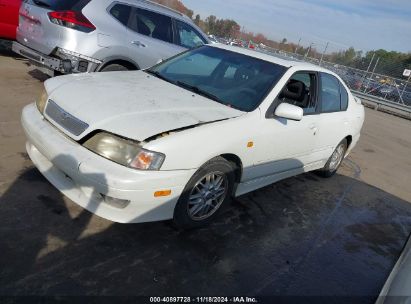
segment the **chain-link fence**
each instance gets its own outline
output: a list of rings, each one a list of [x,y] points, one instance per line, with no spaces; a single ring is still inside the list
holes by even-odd
[[[324,56],[324,54],[315,53],[316,56],[313,56],[308,48],[304,55],[294,52],[288,52],[283,50],[264,47],[259,49],[262,51],[272,53],[295,60],[301,60],[322,66],[336,73],[343,79],[353,92],[361,93],[380,98],[385,101],[395,103],[406,106],[411,107],[411,84],[410,77],[398,78],[378,73],[379,69],[379,57],[374,56],[367,62],[363,62],[364,69],[360,69],[327,61],[323,59],[330,56]],[[384,65],[384,70],[405,70],[405,67],[394,65],[390,66]]]

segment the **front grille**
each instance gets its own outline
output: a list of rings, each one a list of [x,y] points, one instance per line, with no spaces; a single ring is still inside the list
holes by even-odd
[[[50,118],[59,125],[69,132],[76,136],[77,136],[84,132],[89,126],[88,124],[78,119],[64,110],[53,101],[49,100],[47,104],[45,112],[49,118]]]

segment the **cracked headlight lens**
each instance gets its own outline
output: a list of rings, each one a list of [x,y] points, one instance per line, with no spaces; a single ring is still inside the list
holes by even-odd
[[[115,135],[104,132],[100,132],[93,136],[84,143],[84,147],[103,157],[122,165],[132,168],[142,170],[159,170],[165,159],[165,155],[157,152],[151,151],[141,148],[139,144],[133,141],[125,139]]]

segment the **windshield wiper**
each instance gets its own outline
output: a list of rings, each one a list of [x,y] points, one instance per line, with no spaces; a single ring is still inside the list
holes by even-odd
[[[167,78],[161,74],[157,71],[145,70],[145,72],[158,78],[170,83],[175,84],[177,83]]]
[[[185,88],[195,93],[211,99],[226,106],[242,111],[244,111],[243,110],[232,105],[224,101],[217,96],[213,94],[203,90],[196,86],[188,84],[184,82],[178,81],[177,80],[175,84]]]
[[[189,90],[195,93],[211,99],[215,101],[226,105],[226,103],[220,99],[220,98],[213,94],[203,90],[196,86],[188,84],[184,82],[180,81],[176,81],[176,84]]]

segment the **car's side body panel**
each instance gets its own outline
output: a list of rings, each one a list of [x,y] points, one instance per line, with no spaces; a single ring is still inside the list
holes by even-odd
[[[298,71],[306,71],[308,68],[290,68],[265,99],[258,110],[236,118],[198,127],[158,139],[158,140],[147,143],[146,148],[156,151],[162,151],[167,150],[167,158],[163,166],[165,170],[181,169],[178,164],[186,164],[187,168],[197,168],[215,156],[226,154],[233,154],[239,157],[243,165],[241,181],[237,188],[236,195],[240,195],[267,185],[282,179],[305,172],[322,168],[325,164],[338,144],[345,138],[350,137],[354,138],[348,151],[357,143],[364,117],[363,106],[357,103],[350,93],[349,98],[349,105],[346,111],[331,113],[322,113],[304,116],[301,121],[293,121],[276,117],[266,119],[264,109],[268,109],[279,93],[291,75]],[[313,66],[311,71],[318,71],[323,69]],[[252,147],[246,146],[252,141]]]

